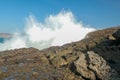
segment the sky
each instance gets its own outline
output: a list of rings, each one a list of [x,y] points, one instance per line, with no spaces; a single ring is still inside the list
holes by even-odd
[[[82,21],[85,25],[89,25],[94,28],[100,29],[102,28],[106,28],[115,26],[119,26],[120,24],[120,0],[0,0],[0,33],[10,33],[16,31],[22,31],[25,25],[26,19],[29,15],[34,15],[38,21],[42,22],[43,20],[44,22],[45,17],[47,17],[51,14],[57,14],[62,10],[70,11],[74,14],[75,18],[77,18],[78,21]]]

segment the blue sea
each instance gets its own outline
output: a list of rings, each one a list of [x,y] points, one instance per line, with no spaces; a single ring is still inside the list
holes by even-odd
[[[6,38],[0,38],[0,43],[3,43],[5,39]]]

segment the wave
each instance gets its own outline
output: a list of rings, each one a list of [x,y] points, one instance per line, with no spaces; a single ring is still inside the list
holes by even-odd
[[[38,22],[35,18],[35,17],[31,15],[27,18],[24,30],[24,34],[20,33],[17,33],[15,32],[13,37],[11,39],[7,40],[6,40],[2,43],[0,43],[0,51],[14,49],[20,48],[24,48],[33,47],[41,50],[42,49],[47,48],[51,46],[60,46],[64,44],[76,41],[83,39],[86,35],[88,33],[92,31],[97,30],[91,27],[89,27],[85,25],[80,21],[76,20],[72,12],[68,11],[61,11],[61,12],[55,15],[49,15],[49,17],[45,18],[44,22]]]

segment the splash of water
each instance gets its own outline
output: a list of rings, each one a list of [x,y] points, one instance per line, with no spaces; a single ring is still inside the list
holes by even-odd
[[[39,49],[43,49],[51,46],[60,46],[64,44],[80,40],[84,38],[86,34],[90,32],[96,30],[93,28],[87,27],[82,24],[82,23],[77,21],[74,16],[72,12],[68,11],[70,12],[64,11],[62,11],[56,15],[51,15],[45,19],[44,23],[40,22],[37,21],[33,16],[29,16],[27,19],[26,26],[24,30],[24,35],[22,35],[19,33],[15,34],[13,38],[9,40],[7,40],[3,43],[0,43],[0,50],[4,50],[20,48],[27,47],[34,47]]]

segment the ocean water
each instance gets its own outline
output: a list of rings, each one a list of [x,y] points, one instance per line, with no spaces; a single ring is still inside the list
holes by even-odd
[[[3,43],[5,39],[4,38],[0,38],[0,43]]]

